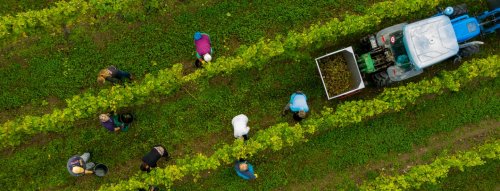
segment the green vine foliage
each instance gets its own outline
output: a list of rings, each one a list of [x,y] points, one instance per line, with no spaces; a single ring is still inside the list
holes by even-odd
[[[464,63],[459,69],[449,72],[442,72],[442,74],[429,80],[426,79],[416,83],[410,83],[405,86],[385,89],[383,93],[371,100],[363,100],[346,102],[337,107],[335,111],[331,108],[325,108],[321,113],[321,117],[314,119],[309,119],[303,124],[297,124],[292,127],[285,123],[281,123],[264,130],[258,131],[254,137],[245,144],[241,140],[237,140],[231,145],[225,144],[212,155],[210,157],[200,154],[194,157],[187,157],[184,159],[178,160],[176,165],[172,165],[162,169],[155,169],[151,174],[138,174],[128,181],[123,181],[114,185],[103,186],[100,190],[132,190],[140,188],[144,188],[148,185],[163,185],[169,188],[177,181],[188,175],[194,176],[196,181],[201,171],[215,169],[222,165],[232,163],[234,159],[252,156],[261,151],[266,149],[279,150],[286,146],[292,146],[296,143],[306,141],[305,137],[319,131],[324,131],[333,128],[345,126],[362,121],[379,114],[392,111],[400,111],[410,104],[414,104],[419,97],[430,94],[439,94],[448,89],[454,91],[458,91],[460,86],[471,81],[476,78],[481,77],[488,77],[492,78],[496,77],[500,69],[500,61],[499,56],[495,55],[484,59],[477,59]]]
[[[60,110],[56,109],[52,113],[41,116],[25,116],[0,125],[0,148],[19,145],[25,139],[34,134],[46,132],[60,132],[72,127],[72,123],[79,119],[93,117],[99,112],[111,110],[115,111],[121,108],[143,104],[160,95],[170,95],[185,83],[195,81],[201,78],[212,77],[219,74],[230,73],[236,69],[260,68],[269,63],[271,59],[290,51],[306,48],[313,44],[321,44],[327,42],[332,42],[355,33],[366,33],[372,30],[379,24],[381,20],[404,16],[408,17],[416,12],[436,6],[439,1],[417,0],[413,1],[398,0],[387,2],[376,3],[366,11],[370,14],[361,16],[355,15],[347,15],[344,21],[335,18],[323,25],[315,24],[301,33],[291,32],[285,37],[278,35],[273,40],[267,39],[262,39],[258,42],[250,46],[243,46],[234,57],[219,57],[216,61],[206,65],[205,70],[198,70],[186,76],[181,76],[182,70],[181,64],[177,64],[168,69],[160,70],[157,76],[147,75],[142,82],[124,87],[115,87],[101,91],[98,95],[85,94],[76,96],[67,100],[67,108]],[[67,3],[60,1],[61,11],[64,6],[72,3],[82,7],[76,10],[83,12],[85,5],[89,7],[98,7],[92,11],[101,10],[101,14],[112,13],[122,10],[131,2],[135,0],[117,1],[108,0],[104,1],[99,0],[85,1],[74,0]],[[116,5],[112,2],[121,2]]]
[[[59,132],[64,131],[70,128],[70,124],[79,119],[93,117],[97,113],[106,112],[111,110],[115,111],[119,108],[143,104],[151,98],[159,94],[167,94],[171,93],[179,88],[179,82],[182,77],[182,65],[175,65],[169,70],[161,70],[157,76],[147,74],[144,79],[139,83],[135,83],[129,86],[114,86],[109,89],[102,89],[97,96],[90,94],[77,95],[70,99],[66,100],[67,104],[66,108],[61,110],[55,109],[52,113],[41,116],[29,116],[2,124],[0,131],[0,140],[1,147],[13,146],[20,144],[23,137],[42,132]]]
[[[199,172],[206,170],[214,170],[223,165],[227,165],[233,163],[235,158],[241,158],[251,156],[265,149],[279,150],[287,146],[292,146],[296,143],[306,141],[305,136],[308,134],[312,134],[316,131],[314,126],[302,126],[298,124],[291,126],[286,123],[280,123],[262,131],[258,131],[254,137],[245,143],[241,140],[237,140],[231,145],[225,144],[212,155],[208,157],[202,154],[199,154],[193,157],[188,157],[178,160],[176,165],[171,165],[161,169],[157,168],[147,174],[142,173],[138,174],[129,180],[120,182],[119,184],[103,187],[99,190],[135,190],[141,188],[145,188],[149,185],[163,185],[169,188],[173,185],[174,181],[179,180],[188,175],[193,175],[196,181],[199,176]]]
[[[8,36],[17,35],[21,35],[25,36],[31,32],[38,30],[42,28],[51,31],[61,31],[61,26],[71,26],[79,22],[87,22],[92,24],[98,21],[97,16],[101,17],[119,13],[125,15],[130,15],[136,17],[142,15],[144,11],[139,8],[145,6],[149,7],[154,6],[159,9],[160,4],[158,0],[153,0],[148,4],[143,6],[143,0],[91,0],[87,1],[83,0],[71,0],[69,1],[57,1],[52,7],[40,10],[30,11],[19,13],[14,16],[9,15],[0,17],[0,38],[4,38]]]
[[[410,104],[414,104],[421,95],[432,94],[441,94],[446,90],[459,91],[460,87],[475,78],[480,77],[496,77],[500,69],[500,60],[498,55],[494,55],[484,59],[475,59],[465,63],[458,69],[454,71],[444,71],[439,75],[431,79],[425,79],[418,82],[411,82],[403,86],[391,88],[387,88],[373,100],[363,100],[347,102],[337,107],[335,111],[328,108],[321,112],[324,117],[324,121],[314,121],[328,124],[322,126],[346,126],[354,122],[359,122],[363,119],[379,114],[389,109],[396,111],[400,111]]]
[[[430,164],[412,167],[408,173],[402,175],[392,176],[382,176],[378,177],[373,181],[364,183],[360,188],[362,190],[406,190],[414,188],[418,189],[422,184],[427,183],[435,184],[438,183],[439,179],[447,176],[448,171],[452,168],[457,168],[461,171],[464,171],[464,167],[471,167],[485,164],[485,159],[493,159],[497,160],[500,159],[500,140],[498,140],[485,144],[468,151],[459,153],[451,156],[447,156],[439,157]]]

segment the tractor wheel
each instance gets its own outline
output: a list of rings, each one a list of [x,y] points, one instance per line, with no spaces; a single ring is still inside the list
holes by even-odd
[[[480,50],[479,45],[472,45],[470,46],[465,47],[461,49],[460,49],[458,54],[460,55],[458,56],[464,57],[468,57],[473,55],[479,52]]]
[[[373,75],[372,78],[374,82],[377,87],[385,87],[391,85],[393,82],[388,75],[386,71],[381,71],[383,72],[379,72]]]

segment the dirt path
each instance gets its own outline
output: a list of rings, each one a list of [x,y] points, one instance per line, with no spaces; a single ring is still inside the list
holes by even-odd
[[[403,173],[414,166],[431,162],[437,155],[441,154],[444,149],[450,154],[463,150],[467,150],[475,146],[480,144],[489,139],[496,139],[500,137],[500,121],[494,120],[485,120],[477,124],[464,126],[453,131],[438,134],[431,137],[427,142],[426,146],[417,147],[410,153],[399,154],[389,153],[386,160],[371,161],[365,165],[352,168],[347,172],[330,172],[322,178],[307,182],[303,182],[299,184],[292,184],[275,190],[306,190],[314,187],[323,190],[333,189],[337,185],[341,184],[346,175],[358,185],[371,176],[367,174],[374,174],[374,172],[388,174]]]

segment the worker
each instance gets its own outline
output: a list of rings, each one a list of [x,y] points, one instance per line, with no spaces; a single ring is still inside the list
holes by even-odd
[[[72,176],[82,176],[86,174],[91,174],[95,173],[91,169],[96,165],[93,163],[88,161],[90,157],[90,154],[91,153],[87,152],[80,156],[76,155],[70,158],[67,163],[67,168],[69,172]]]
[[[165,157],[167,161],[169,157],[169,155],[167,151],[164,146],[158,145],[156,146],[154,146],[151,151],[142,158],[142,162],[143,162],[140,167],[140,169],[143,171],[147,171],[148,173],[152,170],[150,169],[153,168],[157,167],[157,163],[160,158],[163,157]]]
[[[237,175],[246,180],[250,180],[255,179],[259,176],[254,172],[253,166],[245,160],[244,159],[240,159],[235,163],[234,168],[237,174]]]
[[[120,127],[120,129],[123,133],[124,132],[128,131],[129,127],[130,127],[133,120],[133,115],[130,113],[125,113],[123,114],[114,115],[112,116],[113,122],[115,127]]]
[[[101,123],[103,127],[104,127],[108,130],[112,132],[115,132],[120,130],[122,128],[119,126],[115,125],[114,119],[110,117],[110,114],[101,114],[99,117]]]
[[[97,80],[99,84],[104,84],[106,80],[107,81],[111,82],[113,84],[119,83],[123,83],[126,78],[130,81],[134,79],[132,75],[129,73],[128,72],[117,69],[115,66],[110,66],[105,69],[102,69],[99,73]]]
[[[294,115],[293,116],[295,120],[300,121],[306,117],[307,113],[308,111],[309,113],[309,108],[307,104],[307,99],[306,95],[302,92],[298,91],[292,94],[289,102],[285,107],[283,110],[282,115],[285,116],[290,109],[292,111]]]
[[[202,67],[202,64],[206,64],[204,63],[209,62],[212,60],[212,56],[213,50],[211,47],[211,43],[210,38],[208,34],[199,32],[195,32],[194,37],[194,43],[196,47],[196,55],[197,59],[195,62],[195,66],[198,67]]]
[[[232,123],[234,131],[234,137],[238,139],[239,138],[243,138],[245,142],[246,141],[250,138],[248,138],[248,133],[250,129],[251,128],[247,126],[248,121],[248,117],[246,115],[242,114],[236,116],[232,119]]]

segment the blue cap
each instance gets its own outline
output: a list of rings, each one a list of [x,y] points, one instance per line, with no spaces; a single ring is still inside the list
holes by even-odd
[[[194,36],[194,40],[198,40],[202,38],[202,34],[199,32],[195,32]]]
[[[452,7],[448,7],[443,11],[443,15],[444,14],[448,16],[452,15],[454,11]]]

